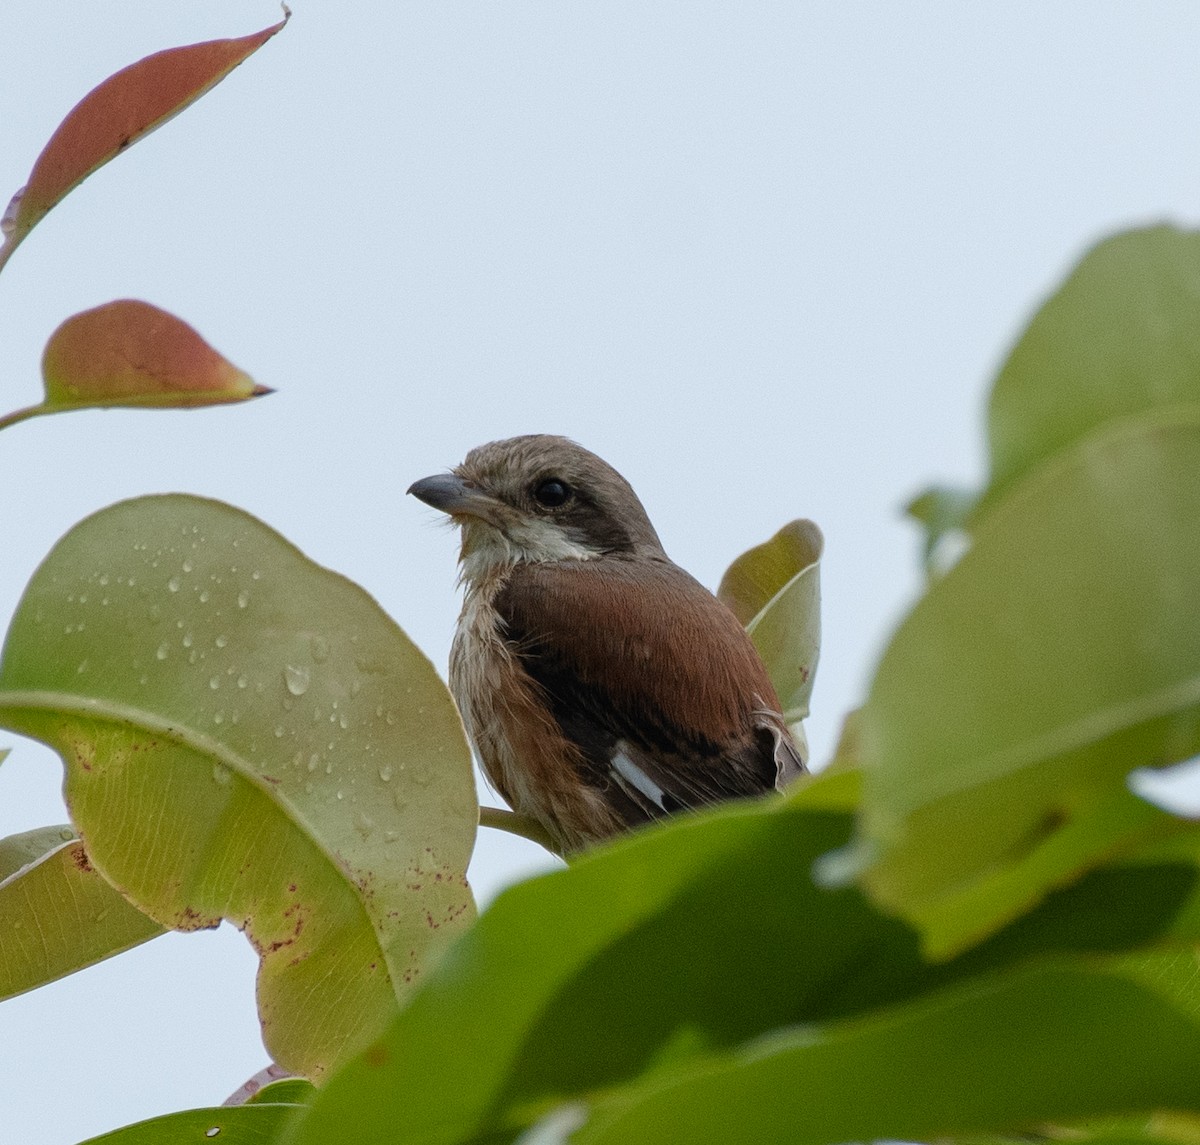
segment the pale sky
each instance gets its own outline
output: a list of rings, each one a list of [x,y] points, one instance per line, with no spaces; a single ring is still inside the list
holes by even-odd
[[[929,481],[975,482],[983,472],[982,405],[988,382],[1029,313],[1091,243],[1110,231],[1165,218],[1191,225],[1200,215],[1200,7],[1192,3],[628,3],[297,0],[292,24],[209,95],[90,179],[44,220],[0,276],[0,376],[4,411],[36,400],[44,340],[66,315],[118,297],[141,297],[174,312],[277,395],[243,407],[170,414],[118,411],[39,419],[2,435],[7,482],[0,609],[6,616],[52,543],[83,516],[124,497],[175,489],[225,499],[257,514],[316,559],[363,584],[443,669],[457,607],[453,535],[402,490],[484,441],[521,432],[563,432],[604,456],[634,483],[672,557],[712,587],[730,560],[795,516],[811,516],[825,529],[824,642],[809,735],[820,762],[917,585],[917,538],[898,510]],[[254,956],[239,933],[170,936],[0,1007],[0,1125],[6,1141],[64,1145],[146,1116],[219,1101],[265,1063],[253,1005]],[[159,48],[254,31],[279,19],[275,5],[237,0],[5,0],[0,69],[0,200],[18,188],[57,122],[85,92],[115,70]],[[60,764],[49,751],[4,735],[17,748],[0,769],[0,835],[63,820]],[[470,875],[481,899],[547,861],[534,845],[483,832]]]

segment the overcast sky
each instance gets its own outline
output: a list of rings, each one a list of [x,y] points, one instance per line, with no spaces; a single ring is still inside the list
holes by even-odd
[[[569,434],[611,461],[638,489],[672,557],[712,586],[732,558],[795,516],[812,516],[826,531],[824,642],[809,733],[818,759],[828,753],[842,714],[859,700],[887,634],[918,587],[915,534],[898,510],[930,480],[977,481],[983,471],[982,412],[987,383],[1028,314],[1088,245],[1112,230],[1165,218],[1192,224],[1200,211],[1200,7],[1192,3],[711,3],[296,0],[292,25],[204,99],[85,183],[40,225],[0,277],[0,383],[4,410],[37,400],[41,347],[64,316],[118,297],[143,297],[185,318],[230,359],[279,393],[249,406],[184,413],[85,413],[35,421],[6,432],[0,612],[8,615],[45,551],[78,519],[122,497],[175,489],[221,498],[253,511],[319,561],[357,579],[443,668],[456,612],[453,535],[402,490],[486,440],[534,430]],[[6,1141],[61,1145],[158,1112],[218,1102],[265,1063],[253,1007],[254,956],[239,933],[171,936],[0,1007],[0,1121]],[[5,0],[0,59],[0,200],[19,187],[56,123],[85,92],[115,70],[159,48],[257,30],[279,18],[268,0]],[[58,758],[23,741],[0,769],[0,835],[64,819]],[[546,861],[533,845],[483,832],[471,876],[481,898]]]

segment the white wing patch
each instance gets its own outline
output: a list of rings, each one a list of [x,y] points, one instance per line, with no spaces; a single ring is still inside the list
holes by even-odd
[[[631,787],[666,812],[665,795],[663,789],[648,776],[628,755],[623,741],[618,741],[610,762],[613,771],[619,783],[627,789]]]

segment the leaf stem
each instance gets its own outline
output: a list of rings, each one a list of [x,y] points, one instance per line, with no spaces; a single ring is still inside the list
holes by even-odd
[[[562,858],[561,853],[549,835],[539,822],[528,816],[502,809],[480,805],[479,811],[479,822],[481,826],[495,828],[530,840],[537,843],[556,856]]]
[[[16,410],[0,417],[0,430],[36,416],[53,412],[44,402]]]

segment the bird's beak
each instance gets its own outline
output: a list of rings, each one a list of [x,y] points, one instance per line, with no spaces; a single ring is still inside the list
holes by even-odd
[[[414,482],[406,491],[426,504],[453,517],[468,516],[490,521],[494,519],[496,506],[494,499],[468,484],[460,477],[452,473],[444,473],[424,478]]]

